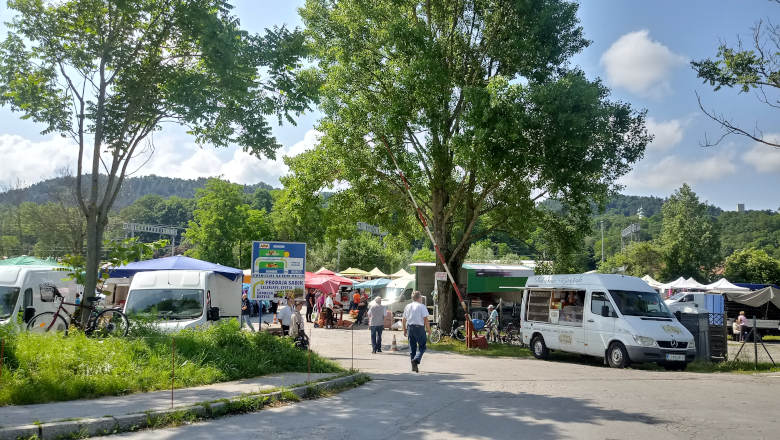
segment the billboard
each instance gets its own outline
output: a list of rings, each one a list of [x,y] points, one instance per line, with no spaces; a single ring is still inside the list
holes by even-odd
[[[297,298],[304,294],[306,250],[306,243],[255,241],[252,245],[252,266],[251,285],[249,295],[251,299],[269,300],[275,297],[283,297],[292,291]]]

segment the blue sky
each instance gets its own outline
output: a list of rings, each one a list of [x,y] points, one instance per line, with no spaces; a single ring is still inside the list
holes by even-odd
[[[593,78],[600,78],[613,89],[613,98],[631,103],[636,109],[648,109],[648,127],[657,138],[631,173],[622,179],[625,194],[667,196],[684,182],[689,183],[700,198],[728,210],[734,210],[737,203],[745,203],[748,209],[779,209],[780,202],[780,151],[761,146],[745,138],[732,136],[716,147],[703,148],[700,144],[706,134],[712,137],[718,134],[717,126],[700,112],[694,92],[699,91],[707,107],[716,109],[750,127],[757,125],[780,138],[780,128],[776,124],[778,113],[759,103],[753,95],[726,90],[716,93],[698,80],[688,61],[713,56],[720,41],[734,43],[738,37],[749,38],[751,27],[762,17],[780,22],[780,6],[767,0],[698,1],[646,1],[590,0],[581,4],[579,15],[586,37],[593,43],[571,61]],[[281,161],[258,160],[234,148],[218,150],[197,147],[181,128],[169,126],[155,136],[155,158],[138,173],[188,178],[217,175],[241,183],[254,183],[261,180],[276,185],[286,169]],[[4,108],[0,109],[0,183],[20,183],[28,185],[53,176],[63,167],[75,168],[75,152],[63,138],[38,134],[41,128]],[[304,1],[237,0],[235,11],[246,30],[257,32],[274,25],[302,26],[296,10]],[[279,126],[274,130],[283,147],[280,154],[298,154],[316,143],[315,125],[320,115],[315,112],[299,118],[296,126]],[[3,22],[10,18],[4,1],[0,12]]]

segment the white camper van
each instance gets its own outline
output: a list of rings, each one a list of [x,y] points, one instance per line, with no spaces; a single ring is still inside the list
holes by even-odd
[[[25,322],[37,314],[46,311],[55,311],[58,306],[56,302],[42,302],[40,295],[40,285],[55,285],[67,302],[75,302],[76,293],[80,292],[81,287],[72,280],[66,279],[68,274],[56,266],[10,265],[8,266],[0,266],[0,324],[17,323],[16,317],[22,312]]]
[[[557,350],[601,357],[612,367],[621,368],[633,362],[655,362],[669,369],[682,369],[695,358],[695,342],[689,331],[678,322],[655,291],[639,278],[620,275],[592,274],[560,275],[534,276],[528,279],[523,297],[521,319],[523,342],[530,346],[535,357],[546,358],[551,350]]]
[[[393,280],[384,288],[383,305],[387,306],[390,311],[394,314],[402,313],[406,305],[411,302],[411,295],[415,288],[416,283],[414,275],[403,277]]]
[[[212,321],[227,317],[239,317],[242,281],[240,277],[233,281],[226,277],[211,271],[191,270],[160,270],[136,273],[131,281],[124,311],[131,321],[136,316],[160,320],[155,324],[164,331],[173,331],[205,325]]]

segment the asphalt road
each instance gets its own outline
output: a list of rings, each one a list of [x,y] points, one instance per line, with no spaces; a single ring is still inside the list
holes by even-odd
[[[426,352],[418,375],[412,372],[405,352],[370,354],[367,331],[317,330],[312,335],[312,345],[316,350],[348,367],[353,366],[370,374],[374,380],[362,386],[331,397],[175,428],[125,434],[114,437],[141,439],[182,439],[191,440],[215,438],[316,439],[502,439],[530,438],[536,440],[568,438],[577,439],[744,439],[777,438],[780,385],[780,374],[740,375],[609,369],[605,367],[528,359],[486,358]],[[389,343],[394,333],[401,339],[399,332],[385,332],[385,343]]]

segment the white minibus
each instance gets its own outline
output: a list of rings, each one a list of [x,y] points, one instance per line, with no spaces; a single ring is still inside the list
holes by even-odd
[[[668,369],[684,369],[696,356],[694,337],[670,312],[655,290],[639,278],[621,275],[598,274],[532,276],[527,280],[522,302],[521,323],[523,342],[529,345],[535,357],[543,359],[547,357],[550,350],[578,353],[603,358],[610,367],[623,368],[634,362],[655,362]]]
[[[198,270],[161,270],[135,273],[131,281],[128,295],[124,308],[124,312],[130,320],[141,318],[153,320],[156,327],[163,331],[173,331],[207,325],[222,318],[238,317],[240,312],[242,285],[240,277],[233,280],[212,271]]]

